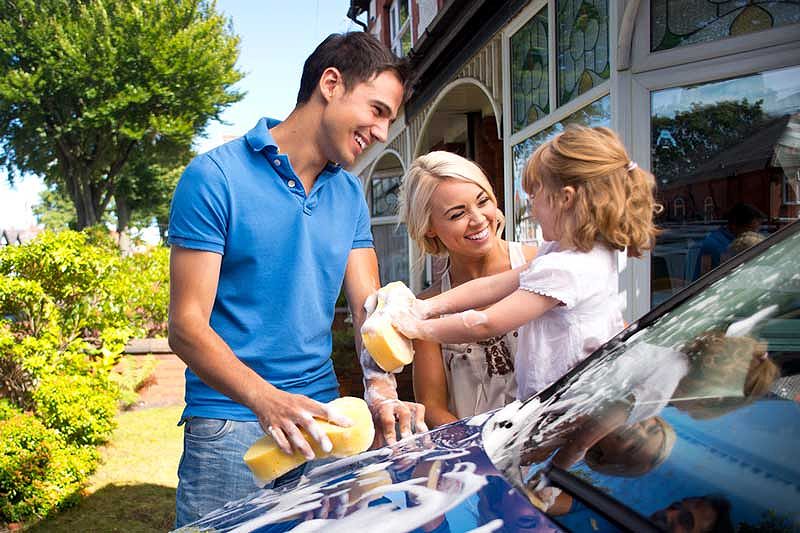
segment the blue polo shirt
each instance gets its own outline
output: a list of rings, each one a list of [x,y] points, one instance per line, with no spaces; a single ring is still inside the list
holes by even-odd
[[[373,246],[367,205],[360,179],[330,163],[318,177],[308,196],[286,155],[280,154],[269,130],[280,122],[264,118],[248,134],[192,159],[179,181],[171,205],[168,243],[176,246],[222,254],[221,273],[209,324],[242,361],[278,389],[309,396],[324,403],[338,397],[337,382],[330,357],[332,345],[331,327],[349,253],[353,249]],[[184,417],[193,416],[239,420],[257,420],[253,412],[212,389],[187,368]]]

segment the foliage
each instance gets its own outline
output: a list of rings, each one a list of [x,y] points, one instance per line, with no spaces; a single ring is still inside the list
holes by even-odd
[[[59,233],[45,232],[27,244],[0,248],[0,432],[10,432],[0,446],[0,495],[9,495],[9,503],[0,502],[0,521],[43,516],[51,510],[70,502],[97,460],[93,446],[107,442],[113,430],[119,403],[135,402],[135,391],[154,369],[155,361],[151,358],[135,368],[120,363],[125,344],[135,334],[165,332],[168,295],[168,251],[164,247],[124,258],[105,229],[92,228],[80,233],[68,230]],[[20,420],[33,421],[29,432],[22,432]]]
[[[0,503],[0,518],[9,521],[19,521],[36,516],[43,517],[56,508],[68,506],[76,501],[86,478],[96,467],[98,459],[97,451],[93,448],[76,446],[65,443],[58,433],[47,428],[31,414],[19,414],[0,422],[0,494],[4,495]]]
[[[65,345],[79,337],[96,338],[107,328],[130,328],[128,335],[162,335],[166,333],[168,298],[168,249],[159,247],[145,253],[122,257],[106,230],[91,228],[84,232],[64,231],[57,233],[46,231],[25,246],[11,246],[0,249],[0,316],[13,317],[13,328],[17,333],[41,337],[47,331]]]
[[[122,192],[126,165],[134,152],[162,153],[162,145],[189,147],[193,138],[210,120],[217,119],[223,109],[243,96],[232,87],[243,76],[236,69],[238,40],[225,17],[217,13],[214,2],[205,0],[79,0],[0,0],[0,12],[15,14],[0,19],[0,164],[8,169],[10,178],[29,172],[43,176],[47,184],[68,193],[76,209],[77,229],[98,223],[116,195],[118,202],[127,200]]]
[[[61,312],[60,322],[66,339],[71,340],[87,329],[100,329],[103,325],[101,316],[98,311],[98,304],[105,296],[101,283],[113,266],[114,257],[101,247],[87,246],[87,235],[72,231],[56,233],[46,231],[24,246],[8,246],[0,250],[0,274],[29,284],[31,294],[40,292],[33,284],[38,284],[41,290]],[[36,301],[27,301],[27,306],[36,305]],[[29,334],[36,334],[36,330],[30,330]],[[16,320],[23,318],[18,315]]]
[[[166,336],[167,316],[169,301],[169,249],[165,247],[156,247],[145,253],[131,255],[121,260],[114,271],[109,277],[107,285],[110,296],[109,305],[103,310],[107,319],[118,323],[131,325],[137,329],[136,334],[147,337]]]
[[[158,362],[151,354],[144,357],[135,357],[138,365],[133,362],[134,358],[129,356],[121,358],[114,372],[112,372],[110,378],[116,385],[119,391],[119,403],[123,409],[127,409],[135,405],[139,398],[138,391],[148,383],[153,374]]]
[[[0,398],[0,422],[7,420],[15,416],[20,415],[23,413],[16,405],[9,400],[5,398]]]
[[[53,231],[58,231],[68,229],[76,229],[77,225],[77,219],[75,209],[67,193],[60,190],[57,183],[41,191],[39,195],[39,202],[32,206],[32,211],[38,223],[47,229]]]
[[[653,173],[660,179],[675,180],[692,174],[704,163],[721,152],[739,143],[757,130],[766,119],[762,100],[750,103],[746,98],[739,101],[724,101],[712,104],[704,104],[694,103],[689,110],[679,112],[672,116],[660,116],[652,118]],[[665,130],[669,134],[669,138],[659,138]]]
[[[115,426],[114,417],[117,411],[118,390],[115,384],[108,379],[100,379],[92,375],[62,375],[45,377],[33,393],[34,408],[37,416],[47,427],[57,430],[68,443],[82,445],[98,445],[107,442]]]

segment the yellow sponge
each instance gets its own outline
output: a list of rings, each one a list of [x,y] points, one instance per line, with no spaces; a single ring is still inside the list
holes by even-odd
[[[332,401],[329,405],[348,418],[354,423],[351,427],[341,427],[322,420],[316,420],[322,430],[329,438],[333,446],[331,453],[325,453],[307,433],[301,429],[303,436],[311,446],[317,458],[330,457],[346,457],[366,451],[373,442],[375,432],[371,413],[363,399],[352,397],[343,397]],[[271,436],[266,435],[254,443],[244,455],[244,461],[259,480],[266,483],[284,474],[306,462],[306,458],[296,450],[291,456],[281,451]]]
[[[401,308],[410,306],[414,299],[414,294],[400,281],[389,284],[379,290],[377,296],[377,305],[374,313],[363,324],[361,330],[362,339],[364,346],[379,366],[386,372],[392,372],[410,363],[414,354],[412,342],[393,327],[389,313],[390,308]]]

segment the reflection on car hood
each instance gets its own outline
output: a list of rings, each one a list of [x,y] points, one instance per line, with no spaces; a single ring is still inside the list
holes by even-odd
[[[292,486],[261,490],[244,499],[230,503],[180,530],[185,531],[209,530],[222,531],[306,531],[344,532],[371,531],[380,526],[381,533],[415,531],[480,531],[514,530],[560,531],[549,519],[509,486],[488,459],[482,448],[480,427],[488,416],[479,415],[400,442],[395,445],[315,467]]]

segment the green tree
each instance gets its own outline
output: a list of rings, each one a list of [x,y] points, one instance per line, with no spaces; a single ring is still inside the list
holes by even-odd
[[[238,54],[238,40],[226,19],[218,13],[212,0],[0,0],[0,101],[0,164],[8,169],[11,181],[24,172],[43,176],[47,184],[67,194],[74,205],[78,230],[99,223],[113,200],[124,207],[129,201],[125,166],[138,151],[161,152],[161,143],[188,147],[193,137],[226,107],[243,96],[232,87],[243,75],[234,67]]]
[[[54,231],[58,231],[66,229],[76,229],[77,223],[75,209],[68,195],[62,192],[58,189],[58,185],[53,185],[43,190],[39,195],[39,202],[32,207],[32,211],[39,224],[43,224],[46,229]]]
[[[749,103],[746,98],[739,101],[724,101],[712,104],[693,103],[689,110],[679,112],[672,116],[655,116],[652,121],[652,137],[653,173],[660,180],[670,181],[691,175],[704,163],[721,152],[743,141],[761,126],[768,118],[763,109],[763,100]]]

